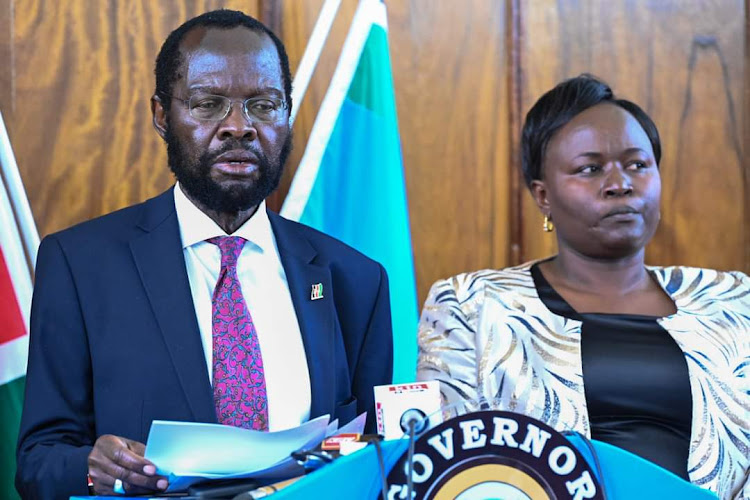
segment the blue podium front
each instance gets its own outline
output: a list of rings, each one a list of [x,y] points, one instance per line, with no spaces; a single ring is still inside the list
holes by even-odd
[[[597,456],[602,475],[600,479],[605,489],[608,500],[662,500],[669,499],[692,500],[716,500],[717,496],[711,492],[698,487],[655,465],[631,453],[606,443],[592,440],[591,444]],[[273,500],[308,500],[312,498],[375,499],[380,495],[382,480],[375,448],[371,445],[352,455],[340,458],[333,463],[311,474],[272,496]],[[387,474],[408,448],[408,440],[382,442],[383,455]],[[575,439],[570,440],[588,461],[593,459],[587,446]]]
[[[486,423],[493,417],[502,416],[528,420],[531,424],[522,428],[536,429],[535,435],[539,443],[537,459],[543,448],[568,448],[567,453],[571,458],[574,453],[578,454],[578,464],[597,480],[591,483],[591,491],[596,485],[596,495],[581,488],[575,489],[573,480],[557,486],[556,493],[547,487],[547,491],[518,498],[550,498],[580,500],[587,498],[597,498],[609,500],[660,500],[669,499],[692,500],[716,500],[716,495],[692,484],[664,469],[629,452],[603,442],[588,440],[579,434],[561,434],[540,423],[519,415],[505,412],[473,413],[464,417],[465,423],[478,426],[481,422],[473,417],[484,415]],[[382,465],[374,443],[351,455],[341,457],[270,496],[275,500],[308,500],[312,498],[377,499],[385,486],[388,500],[407,498],[407,487],[403,483],[406,465],[404,457],[409,446],[409,439],[403,439],[381,442]],[[430,430],[417,439],[415,449],[421,449],[423,461],[427,452],[424,442],[461,463],[466,464],[468,460],[460,456],[461,449],[466,450],[467,439],[477,445],[479,462],[496,461],[483,475],[474,473],[474,487],[513,482],[509,478],[514,474],[505,466],[496,464],[521,449],[532,455],[533,441],[528,435],[522,445],[521,440],[503,448],[501,436],[505,435],[512,442],[511,434],[494,433],[492,439],[482,438],[478,432],[473,434],[465,428],[448,428],[460,420],[453,419]],[[423,493],[416,498],[433,497],[436,490],[441,490],[449,473],[431,475],[414,469],[415,481]],[[558,454],[556,459],[544,460],[545,464],[563,464],[562,454]],[[450,452],[447,447],[449,439],[460,435],[464,438],[451,443]],[[475,490],[472,495],[459,495],[468,498],[485,498]],[[535,475],[527,469],[527,478]],[[75,499],[93,498],[89,497],[71,497]],[[438,497],[446,497],[445,490]],[[491,498],[505,498],[494,494]],[[538,484],[546,484],[543,478]],[[456,494],[447,494],[450,499]]]
[[[592,469],[601,471],[599,481],[606,493],[607,500],[660,500],[669,499],[692,500],[717,500],[717,495],[685,481],[661,467],[617,447],[596,440],[588,441],[574,435],[567,438],[589,463]],[[383,484],[383,480],[406,452],[408,447],[408,439],[381,442],[384,470],[384,475],[380,466],[375,446],[371,445],[351,455],[342,457],[305,477],[271,496],[275,500],[308,500],[312,498],[361,499],[375,499],[379,497]],[[99,497],[70,497],[74,500],[90,499]],[[400,497],[391,495],[394,500]]]

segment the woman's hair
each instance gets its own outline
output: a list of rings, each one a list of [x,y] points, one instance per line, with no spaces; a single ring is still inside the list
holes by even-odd
[[[543,160],[548,143],[557,131],[582,112],[601,103],[609,103],[619,106],[631,114],[639,123],[646,133],[651,143],[657,167],[661,158],[661,145],[657,127],[648,115],[637,105],[630,101],[616,98],[607,84],[588,74],[583,75],[563,81],[542,96],[527,113],[521,136],[522,169],[526,184],[530,187],[532,180],[541,180]]]

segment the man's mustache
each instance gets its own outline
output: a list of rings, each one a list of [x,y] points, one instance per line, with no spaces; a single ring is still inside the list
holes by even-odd
[[[215,160],[221,155],[231,151],[239,151],[239,150],[251,152],[255,157],[262,161],[265,159],[265,155],[256,147],[255,147],[246,141],[238,140],[230,140],[227,142],[223,143],[219,149],[209,152],[204,158],[205,161],[211,162]]]

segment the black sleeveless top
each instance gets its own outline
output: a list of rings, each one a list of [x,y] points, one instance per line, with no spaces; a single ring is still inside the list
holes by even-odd
[[[583,382],[592,438],[614,445],[638,455],[688,480],[687,465],[691,434],[692,402],[687,364],[683,353],[669,333],[658,324],[657,317],[626,314],[578,313],[552,288],[535,264],[530,269],[540,298],[547,308],[555,314],[582,322],[581,347]]]

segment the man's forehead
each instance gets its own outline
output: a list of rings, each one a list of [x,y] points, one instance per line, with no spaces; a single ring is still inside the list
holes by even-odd
[[[185,35],[180,44],[180,51],[187,61],[200,54],[212,54],[230,57],[239,57],[261,53],[267,58],[271,58],[278,64],[278,53],[275,45],[269,36],[265,33],[251,30],[243,26],[226,29],[215,27],[196,27]]]
[[[236,72],[242,68],[247,68],[246,60],[251,62],[253,73],[274,80],[281,77],[280,72],[280,63],[276,46],[268,35],[262,32],[253,31],[243,26],[227,29],[212,27],[198,27],[187,33],[181,42],[180,48],[183,58],[183,69],[181,73],[191,82],[195,77],[207,76],[211,74],[221,74],[227,71]]]
[[[213,26],[198,26],[186,33],[180,43],[180,48],[183,53],[195,50],[203,50],[227,52],[239,52],[256,51],[266,49],[271,49],[275,52],[275,46],[269,36],[264,32],[252,30],[244,26],[238,26],[230,28],[225,28]]]

